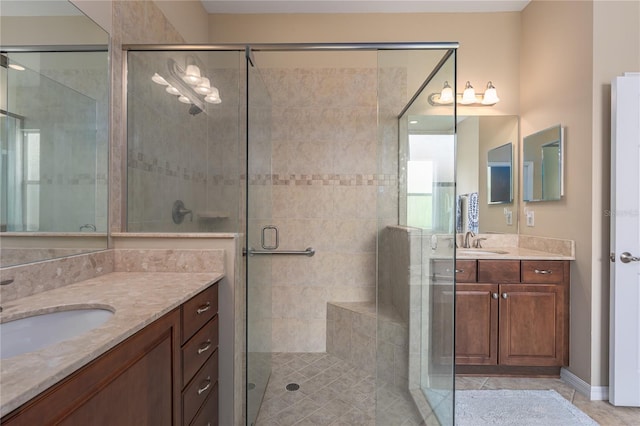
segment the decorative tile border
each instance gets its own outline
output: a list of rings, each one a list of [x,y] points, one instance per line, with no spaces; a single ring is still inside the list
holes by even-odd
[[[95,175],[87,173],[76,174],[68,176],[59,173],[54,175],[42,174],[39,181],[39,184],[44,185],[86,185],[90,184],[93,185],[98,184],[103,185],[107,185],[107,177],[106,173],[99,173]]]
[[[206,172],[197,172],[193,170],[189,170],[185,167],[173,165],[167,161],[164,162],[164,166],[157,158],[149,158],[149,156],[141,152],[135,152],[129,149],[127,158],[128,168],[137,169],[152,173],[174,177],[181,178],[187,181],[192,181],[196,183],[206,183],[207,181]],[[222,175],[216,175],[214,178],[222,179]]]
[[[275,174],[258,174],[254,175],[250,175],[249,185],[264,185],[307,186],[396,186],[398,182],[397,176],[389,174],[373,174],[369,175],[363,174],[289,174],[285,175]]]

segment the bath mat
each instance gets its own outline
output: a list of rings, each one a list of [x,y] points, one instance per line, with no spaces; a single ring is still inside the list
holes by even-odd
[[[503,425],[534,426],[549,426],[553,425],[562,426],[584,425],[597,426],[598,424],[583,412],[553,390],[461,390],[455,392],[456,405],[455,424],[461,426]]]

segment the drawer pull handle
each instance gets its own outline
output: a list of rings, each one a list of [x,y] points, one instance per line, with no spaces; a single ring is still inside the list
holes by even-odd
[[[205,392],[210,388],[211,384],[211,380],[210,376],[202,383],[206,383],[204,386],[198,389],[197,393],[200,395],[204,392]]]
[[[552,274],[552,270],[542,270],[536,269],[533,271],[537,274]]]
[[[197,314],[199,315],[207,311],[211,308],[211,304],[212,303],[208,302],[206,304],[199,307],[196,311]]]
[[[455,269],[455,273],[463,273],[464,271],[464,269]]]
[[[211,340],[208,340],[202,344],[198,349],[197,351],[198,355],[199,355],[209,350],[211,346]]]

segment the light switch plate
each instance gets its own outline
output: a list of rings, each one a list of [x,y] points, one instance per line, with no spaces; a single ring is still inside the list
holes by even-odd
[[[535,222],[534,219],[534,211],[530,210],[529,209],[526,213],[526,222],[527,226],[532,227],[533,227]]]

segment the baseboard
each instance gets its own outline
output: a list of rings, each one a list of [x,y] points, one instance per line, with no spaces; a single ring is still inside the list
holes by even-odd
[[[580,393],[591,400],[609,400],[609,390],[608,386],[592,386],[565,368],[562,368],[560,372],[560,376],[563,381],[574,388]]]

